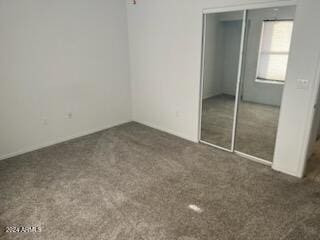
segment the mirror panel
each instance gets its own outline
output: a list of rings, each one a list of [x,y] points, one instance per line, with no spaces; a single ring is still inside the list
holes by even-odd
[[[205,18],[204,41],[203,52],[204,61],[203,62],[203,78],[202,101],[201,136],[201,140],[219,147],[231,150],[233,138],[233,130],[235,107],[235,100],[237,84],[240,52],[243,20],[243,11],[234,11],[236,12],[215,13],[207,14]]]
[[[294,6],[281,7],[252,10],[248,10],[247,14],[246,33],[246,39],[244,47],[244,54],[243,58],[240,89],[235,142],[235,150],[255,157],[261,159],[269,161],[273,160],[281,101],[285,80],[285,76],[290,46],[295,10]]]

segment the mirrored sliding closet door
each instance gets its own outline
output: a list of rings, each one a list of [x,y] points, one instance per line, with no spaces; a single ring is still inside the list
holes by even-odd
[[[241,86],[239,96],[239,104],[237,118],[237,124],[235,144],[235,150],[263,160],[272,161],[274,152],[281,102],[285,80],[293,26],[295,7],[288,7],[274,8],[251,10],[247,11],[246,36],[245,47],[241,77]]]
[[[226,149],[231,150],[232,147],[233,129],[235,122],[234,116],[235,114],[236,91],[237,85],[239,64],[241,41],[244,11],[237,11],[235,12],[219,13],[207,14],[204,19],[205,23],[204,38],[205,42],[203,52],[204,56],[203,67],[202,114],[201,129],[201,140],[216,146]]]
[[[267,164],[272,162],[274,153],[283,88],[285,84],[288,59],[290,52],[291,38],[294,24],[295,6],[285,6],[260,9],[247,10],[235,12],[213,13],[205,14],[204,41],[203,47],[202,98],[201,133],[201,141],[238,154],[251,159]]]

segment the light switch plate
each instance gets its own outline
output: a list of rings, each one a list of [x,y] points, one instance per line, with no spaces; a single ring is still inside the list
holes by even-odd
[[[297,89],[308,89],[309,87],[309,80],[305,79],[297,79]]]

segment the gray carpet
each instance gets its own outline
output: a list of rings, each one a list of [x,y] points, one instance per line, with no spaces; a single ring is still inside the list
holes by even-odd
[[[220,146],[229,149],[231,148],[233,126],[235,99],[233,96],[223,95],[213,97],[203,100],[202,107],[201,132],[201,139],[212,144]]]
[[[272,106],[240,101],[238,112],[237,131],[236,136],[235,149],[241,152],[267,160],[271,162],[273,161],[274,149],[275,149],[276,137],[277,133],[280,108]]]
[[[278,124],[279,112],[279,108],[271,106],[241,101],[238,110],[238,117],[235,144],[235,150],[272,162],[273,157]],[[204,100],[203,104],[202,125],[202,139],[210,143],[230,149],[231,145],[234,110],[234,97],[226,95],[221,95]]]
[[[42,233],[0,233],[0,239],[90,240],[126,240],[130,239],[151,240],[211,240],[254,239],[287,240],[320,239],[320,184],[305,180],[300,180],[274,172],[269,168],[249,161],[228,153],[190,142],[136,123],[130,123],[115,128],[0,162],[0,224],[2,229],[6,226],[41,226]]]

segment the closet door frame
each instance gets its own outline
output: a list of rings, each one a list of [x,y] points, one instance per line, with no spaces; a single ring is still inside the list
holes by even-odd
[[[297,0],[286,0],[282,1],[277,1],[261,3],[251,4],[243,4],[226,7],[216,8],[209,8],[203,9],[202,14],[202,35],[201,58],[201,64],[200,85],[199,100],[198,123],[198,142],[229,152],[233,152],[237,154],[250,160],[270,166],[272,165],[272,162],[267,161],[235,150],[235,141],[236,135],[237,121],[239,102],[240,87],[241,85],[242,70],[245,40],[246,40],[246,34],[247,14],[248,10],[277,7],[292,6],[297,5]],[[201,140],[201,135],[202,105],[203,90],[204,80],[204,65],[206,42],[206,19],[207,15],[213,13],[233,12],[236,11],[243,11],[242,27],[239,59],[238,68],[237,82],[235,102],[233,123],[231,148],[229,149]]]

